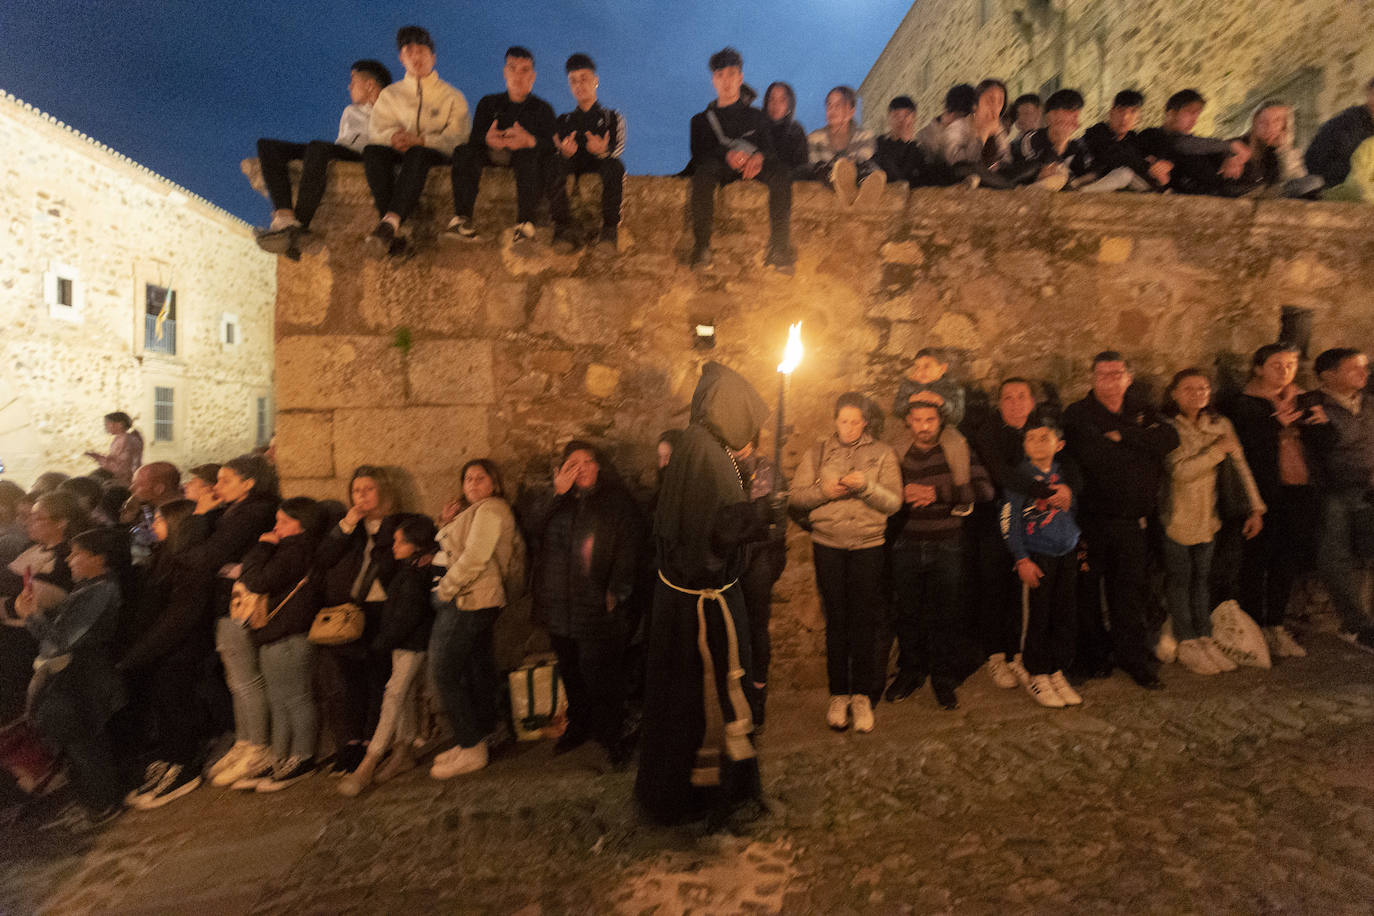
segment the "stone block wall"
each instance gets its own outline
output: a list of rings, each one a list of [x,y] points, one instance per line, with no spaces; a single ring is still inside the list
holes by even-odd
[[[715,270],[702,276],[687,270],[686,181],[664,178],[629,178],[619,254],[517,256],[503,238],[513,213],[513,189],[506,174],[489,170],[477,214],[485,239],[447,250],[433,239],[451,212],[446,175],[435,174],[411,229],[413,255],[397,262],[367,260],[360,243],[375,219],[358,166],[336,164],[330,193],[315,223],[327,242],[321,253],[278,263],[277,355],[279,463],[288,492],[341,499],[352,467],[365,462],[398,465],[412,472],[420,504],[431,513],[458,490],[458,468],[470,457],[489,455],[501,463],[509,491],[546,485],[555,452],[573,435],[604,443],[623,474],[643,487],[651,486],[657,434],[683,423],[702,362],[713,358],[738,368],[774,406],[787,324],[801,320],[807,353],[792,381],[787,416],[796,427],[784,453],[785,472],[830,426],[834,397],[855,388],[889,405],[899,377],[921,345],[945,346],[958,379],[984,388],[1010,373],[1042,378],[1073,399],[1086,390],[1087,360],[1099,349],[1119,347],[1137,362],[1142,379],[1157,382],[1187,364],[1231,366],[1276,337],[1283,305],[1313,310],[1313,350],[1339,343],[1374,344],[1374,210],[1356,205],[948,190],[890,191],[879,207],[865,214],[844,211],[825,187],[798,184],[793,219],[797,275],[780,277],[760,264],[768,231],[764,189],[734,185],[719,192]],[[794,530],[774,622],[779,677],[820,683],[822,632],[805,534]],[[715,349],[694,350],[692,326],[715,324]],[[885,438],[900,440],[900,423],[890,422]],[[595,204],[595,181],[579,205]]]

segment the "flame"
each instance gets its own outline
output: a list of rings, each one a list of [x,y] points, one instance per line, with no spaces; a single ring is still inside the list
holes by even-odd
[[[778,371],[785,374],[789,374],[795,370],[801,362],[804,350],[800,336],[801,321],[790,325],[783,360],[778,366]]]

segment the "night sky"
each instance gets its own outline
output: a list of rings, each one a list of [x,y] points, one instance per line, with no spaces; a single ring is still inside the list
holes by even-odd
[[[464,93],[472,109],[481,95],[504,90],[501,72],[505,47],[522,43],[534,52],[539,75],[534,90],[560,113],[573,108],[562,63],[575,50],[591,54],[599,66],[602,103],[621,109],[628,121],[627,167],[633,174],[670,174],[687,161],[687,121],[713,97],[706,60],[711,53],[730,43],[744,54],[746,81],[761,92],[771,80],[790,81],[798,91],[798,117],[809,130],[823,125],[824,93],[835,84],[858,85],[911,5],[911,0],[807,0],[743,4],[717,0],[599,2],[382,3],[347,0],[331,3],[252,0],[225,2],[126,0],[3,0],[0,4],[0,87],[253,223],[264,223],[268,203],[249,187],[238,169],[260,135],[292,140],[333,139],[347,98],[348,65],[357,58],[376,57],[401,77],[393,36],[402,24],[428,27],[437,44],[437,73]]]

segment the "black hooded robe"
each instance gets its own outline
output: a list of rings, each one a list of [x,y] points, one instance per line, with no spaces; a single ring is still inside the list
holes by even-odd
[[[715,676],[715,695],[707,699],[698,640],[698,599],[657,579],[647,644],[646,679],[636,796],[647,817],[670,825],[710,816],[719,819],[760,793],[759,769],[747,731],[753,727],[731,699],[727,621],[717,600],[706,600],[703,606],[706,636]],[[762,400],[745,378],[717,363],[707,363],[693,398],[690,422],[666,470],[654,523],[658,570],[671,584],[688,589],[720,589],[735,582],[742,570],[743,544],[767,537],[768,510],[765,500],[751,503],[730,449],[740,450],[755,437],[768,412]],[[749,629],[741,590],[737,583],[723,592],[734,627],[739,668],[749,668]],[[707,701],[718,705],[717,724],[737,722],[733,742],[717,734],[718,746],[702,748],[707,731]]]

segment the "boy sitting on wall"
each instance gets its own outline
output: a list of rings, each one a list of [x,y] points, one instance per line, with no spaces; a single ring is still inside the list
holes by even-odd
[[[555,247],[575,248],[578,240],[571,231],[571,218],[566,189],[567,175],[600,174],[602,189],[602,224],[599,241],[613,250],[617,244],[625,168],[621,161],[626,141],[626,122],[621,112],[601,107],[597,97],[599,82],[594,61],[586,54],[577,53],[569,57],[565,65],[570,91],[578,105],[573,110],[558,117],[553,140],[557,154],[551,158],[550,181],[550,198],[551,216],[555,225]]]

